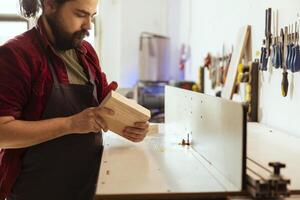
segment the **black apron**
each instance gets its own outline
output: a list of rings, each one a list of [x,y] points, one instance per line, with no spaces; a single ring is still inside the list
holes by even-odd
[[[65,136],[28,148],[22,160],[22,171],[15,184],[8,200],[91,200],[94,198],[100,165],[103,149],[101,133],[91,133],[89,134],[73,134]],[[45,110],[42,119],[49,119],[59,117],[67,117],[78,113],[87,108],[98,106],[95,93],[96,89],[91,73],[89,70],[90,79],[90,83],[86,85],[64,84],[60,84],[57,77],[51,62],[49,62],[50,69],[54,82],[51,94]]]

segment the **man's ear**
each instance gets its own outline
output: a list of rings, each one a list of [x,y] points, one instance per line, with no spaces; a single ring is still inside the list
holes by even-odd
[[[43,3],[43,8],[45,13],[47,14],[55,12],[57,9],[57,2],[56,4],[55,0],[44,0]]]

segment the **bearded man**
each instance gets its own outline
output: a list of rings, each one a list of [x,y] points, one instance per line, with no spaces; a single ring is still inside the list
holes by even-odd
[[[107,125],[103,119],[103,115],[114,115],[114,111],[107,108],[98,108],[99,104],[110,91],[117,88],[117,83],[108,84],[105,74],[101,70],[96,52],[90,44],[83,39],[88,35],[92,25],[92,20],[96,13],[98,0],[20,0],[20,7],[24,17],[36,17],[41,9],[42,11],[34,28],[10,40],[0,47],[0,187],[0,199],[17,200],[93,200],[95,192],[103,149],[102,138],[102,131],[108,131]],[[148,130],[148,122],[137,122],[134,127],[125,128],[121,136],[136,143],[143,140]]]

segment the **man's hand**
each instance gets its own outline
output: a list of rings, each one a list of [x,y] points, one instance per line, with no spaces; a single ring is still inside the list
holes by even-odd
[[[89,108],[77,114],[70,117],[69,118],[69,123],[70,129],[72,133],[82,133],[99,132],[102,130],[105,132],[109,131],[106,123],[103,118],[103,115],[109,115],[113,116],[114,115],[114,111],[108,108],[102,108],[96,107],[94,108]]]
[[[123,132],[122,136],[127,139],[133,142],[139,142],[143,141],[146,136],[148,131],[149,131],[149,122],[137,122],[134,127],[126,127],[124,131]]]
[[[11,116],[4,117],[0,117],[0,148],[9,149],[24,148],[39,144],[48,141],[70,134],[77,133],[84,133],[99,132],[102,130],[107,131],[107,125],[103,119],[103,116],[108,115],[114,115],[114,111],[110,109],[106,108],[101,108],[97,107],[95,108],[89,108],[75,115],[68,117],[56,118],[44,120],[36,121],[29,121],[15,120],[15,118]]]

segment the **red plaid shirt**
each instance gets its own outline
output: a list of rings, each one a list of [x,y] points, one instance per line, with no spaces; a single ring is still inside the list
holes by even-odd
[[[46,105],[47,99],[51,94],[53,81],[49,68],[48,57],[52,60],[60,82],[63,83],[69,83],[66,68],[64,63],[60,57],[56,55],[47,37],[46,32],[41,19],[38,20],[36,27],[10,40],[0,48],[0,116],[12,116],[20,120],[35,121],[40,120]],[[9,194],[21,170],[21,159],[26,149],[2,149],[0,152],[0,200]],[[108,85],[105,74],[101,70],[98,58],[94,49],[88,42],[83,41],[80,47],[75,50],[83,66],[86,70],[89,68],[93,74],[96,80],[98,99],[100,103],[111,90],[117,89],[117,84],[115,81]],[[48,55],[44,54],[46,49]]]

